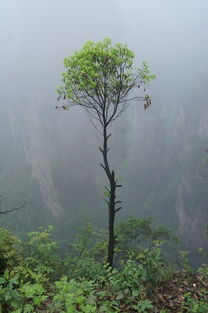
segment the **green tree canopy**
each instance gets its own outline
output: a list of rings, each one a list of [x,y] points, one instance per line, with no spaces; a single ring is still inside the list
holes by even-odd
[[[134,87],[141,87],[156,77],[150,73],[147,63],[143,62],[142,68],[134,68],[133,63],[135,56],[133,52],[127,48],[127,44],[116,43],[113,47],[111,39],[106,39],[101,42],[88,41],[81,50],[70,56],[64,59],[64,65],[66,70],[63,74],[63,80],[64,86],[58,88],[59,98],[68,99],[68,105],[79,105],[86,108],[87,111],[93,118],[98,119],[103,127],[103,116],[108,125],[120,115],[125,110],[127,102],[131,100],[145,100],[145,108],[150,105],[151,101],[149,95],[138,96],[134,91]],[[68,106],[61,107],[67,109]]]

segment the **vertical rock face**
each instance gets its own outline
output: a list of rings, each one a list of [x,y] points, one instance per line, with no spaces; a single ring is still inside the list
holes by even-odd
[[[195,204],[192,210],[187,204],[187,200],[191,199],[195,193],[190,184],[186,181],[187,177],[183,177],[177,191],[176,201],[176,208],[179,222],[179,226],[178,230],[180,235],[181,235],[186,246],[190,248],[195,249],[205,245],[207,246],[207,240],[206,236],[205,227],[207,223],[208,217],[207,207],[200,204],[200,200]],[[190,196],[188,199],[186,195]]]
[[[175,145],[178,141],[180,155],[179,157],[180,165],[183,169],[177,191],[176,196],[177,205],[176,209],[178,213],[179,225],[179,230],[186,242],[187,246],[195,247],[199,247],[203,244],[207,245],[206,226],[208,223],[208,206],[207,202],[208,188],[208,179],[207,174],[208,170],[207,161],[208,156],[206,152],[208,144],[208,120],[207,91],[206,87],[207,79],[206,77],[194,84],[192,89],[186,98],[182,100],[182,104],[180,113],[176,119],[177,128],[178,130],[175,135]]]
[[[54,147],[50,143],[50,138],[48,138],[44,128],[45,125],[41,123],[41,109],[44,105],[44,100],[41,95],[30,99],[30,103],[35,103],[29,107],[26,114],[24,114],[24,118],[23,122],[24,126],[23,137],[23,146],[24,152],[28,165],[30,169],[30,175],[38,182],[40,193],[42,197],[44,203],[49,209],[55,217],[59,215],[64,211],[57,197],[57,191],[54,185],[51,160],[51,156],[54,152]],[[42,110],[42,114],[44,114],[44,110]],[[45,121],[48,118],[45,116]],[[45,115],[48,114],[45,111]]]
[[[178,231],[187,246],[193,249],[207,243],[205,227],[208,222],[208,207],[207,202],[208,192],[208,166],[206,162],[208,155],[206,152],[208,145],[208,120],[207,91],[206,86],[207,78],[191,85],[191,90],[188,89],[177,99],[172,98],[167,104],[160,104],[163,100],[155,98],[153,102],[158,102],[159,108],[151,108],[152,112],[143,112],[137,108],[132,119],[132,130],[129,134],[131,143],[127,159],[128,167],[128,184],[130,188],[126,190],[126,197],[133,208],[132,212],[137,212],[140,214],[149,214],[154,215],[157,221],[168,225]]]
[[[52,165],[52,156],[56,149],[50,142],[51,138],[47,136],[47,112],[42,111],[44,100],[42,95],[38,95],[32,96],[24,95],[24,104],[18,107],[14,97],[8,97],[8,106],[4,108],[4,112],[2,115],[1,132],[0,139],[4,146],[4,151],[2,155],[1,178],[1,184],[3,187],[2,193],[10,198],[10,203],[16,203],[17,199],[27,195],[29,202],[31,196],[34,192],[35,185],[39,187],[36,196],[36,202],[32,204],[35,208],[41,200],[43,206],[51,211],[55,217],[62,213],[63,209],[57,198],[57,191],[54,185]],[[51,128],[51,137],[55,131]]]
[[[88,209],[87,214],[97,205],[97,199],[100,195],[97,191],[97,185],[96,180],[100,174],[96,172],[99,167],[98,159],[99,153],[97,147],[98,143],[93,128],[89,123],[86,113],[75,109],[69,112],[56,111],[55,81],[53,85],[54,89],[47,85],[47,78],[41,75],[41,70],[34,71],[34,65],[26,64],[30,71],[36,73],[22,86],[22,81],[17,82],[10,78],[13,83],[12,92],[5,85],[5,93],[4,100],[6,104],[2,109],[2,113],[0,117],[0,140],[2,147],[0,170],[1,176],[2,194],[8,196],[11,204],[16,203],[18,199],[27,196],[34,213],[39,215],[38,222],[41,215],[51,215],[56,218],[67,212],[73,216],[76,210],[84,212]],[[38,79],[42,80],[42,84],[37,84]]]

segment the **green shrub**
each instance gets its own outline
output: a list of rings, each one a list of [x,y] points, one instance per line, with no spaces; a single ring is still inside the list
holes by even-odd
[[[91,281],[84,280],[80,282],[73,280],[68,280],[65,276],[60,280],[55,283],[55,295],[53,299],[53,304],[54,308],[60,312],[67,312],[74,313],[78,312],[89,313],[97,313],[96,299],[94,295],[95,293],[95,283]]]
[[[145,217],[143,218],[130,218],[123,222],[118,223],[116,226],[116,231],[117,241],[116,250],[117,258],[127,259],[130,252],[131,253],[135,253],[137,256],[142,250],[146,248],[150,249],[154,249],[158,242],[165,244],[170,243],[175,245],[177,242],[177,238],[171,234],[170,230],[163,226],[159,226],[154,228],[152,224],[152,217]]]
[[[47,296],[43,293],[46,293],[46,291],[42,285],[37,283],[35,284],[27,283],[20,287],[19,289],[20,293],[21,293],[24,299],[25,305],[26,305],[28,301],[33,307],[34,308],[36,307],[40,307],[42,304],[47,298]]]
[[[21,241],[18,237],[14,236],[7,230],[3,228],[0,228],[0,275],[3,274],[6,269],[11,269],[18,264],[20,264],[23,259],[21,253],[20,245]]]
[[[206,279],[208,279],[208,264],[202,264],[202,265],[198,270],[199,273]],[[204,248],[199,248],[198,250],[203,256],[204,257],[208,260],[208,255]]]
[[[191,293],[187,293],[186,295],[185,293],[185,300],[182,306],[184,311],[182,312],[193,313],[203,313],[208,312],[208,304],[207,300],[203,299],[199,299],[197,300],[192,298],[190,294]]]
[[[89,223],[82,227],[79,231],[75,238],[74,242],[71,245],[71,252],[65,258],[64,263],[65,267],[65,271],[69,276],[71,278],[80,278],[80,277],[88,279],[96,279],[102,272],[103,266],[105,259],[102,254],[104,249],[103,246],[103,241],[105,245],[105,242],[103,232],[96,232],[93,227],[90,223]]]
[[[30,269],[38,275],[47,276],[53,279],[57,279],[57,277],[61,274],[62,270],[62,264],[61,259],[58,253],[58,249],[57,242],[52,240],[52,235],[53,227],[48,225],[48,228],[44,228],[40,227],[38,231],[28,233],[28,239],[24,245],[26,267]]]
[[[0,277],[0,312],[6,312],[6,311],[9,307],[13,308],[17,308],[20,307],[22,301],[22,297],[18,289],[19,282],[18,281],[18,276],[11,278],[8,270],[5,270],[4,275]]]

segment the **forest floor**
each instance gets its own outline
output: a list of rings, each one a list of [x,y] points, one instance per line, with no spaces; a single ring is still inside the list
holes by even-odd
[[[149,308],[138,310],[134,310],[124,303],[120,305],[120,310],[117,309],[115,312],[126,313],[186,313],[208,313],[207,309],[208,299],[208,279],[205,279],[202,275],[188,271],[183,270],[174,273],[170,280],[162,281],[154,290],[152,294],[148,299],[152,304],[154,308]],[[45,313],[49,313],[47,308],[50,301],[49,298],[40,312]],[[77,307],[77,312],[84,312],[79,310],[79,307]],[[109,300],[111,299],[111,295],[109,293]],[[61,313],[57,311],[56,313]]]
[[[157,287],[155,289],[151,299],[155,308],[151,311],[155,313],[163,311],[168,313],[179,312],[192,312],[190,313],[199,312],[206,313],[208,312],[198,310],[197,312],[193,307],[193,312],[187,310],[184,304],[187,301],[190,307],[192,301],[192,306],[201,300],[203,300],[208,303],[208,281],[201,275],[196,273],[185,271],[175,272],[171,280],[163,282]]]

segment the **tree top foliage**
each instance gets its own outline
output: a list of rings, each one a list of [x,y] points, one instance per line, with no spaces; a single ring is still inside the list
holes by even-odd
[[[68,99],[68,105],[61,107],[66,109],[71,105],[79,105],[86,108],[92,117],[109,124],[125,110],[127,102],[134,99],[149,101],[150,99],[148,95],[140,97],[133,91],[135,86],[140,88],[156,77],[150,73],[148,66],[144,61],[141,68],[135,68],[133,64],[135,56],[133,52],[128,48],[126,44],[116,43],[114,46],[111,39],[107,38],[100,42],[88,41],[81,49],[70,56],[64,59],[64,65],[66,70],[62,75],[62,79],[64,86],[58,88],[59,98]]]

